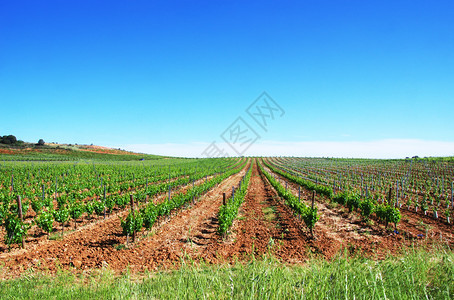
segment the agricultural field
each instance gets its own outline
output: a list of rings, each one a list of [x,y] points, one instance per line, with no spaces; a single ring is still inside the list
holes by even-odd
[[[451,250],[454,245],[453,208],[453,193],[454,165],[452,161],[418,159],[396,160],[366,160],[278,157],[223,158],[203,159],[159,158],[148,160],[108,160],[100,159],[68,161],[3,161],[0,165],[0,277],[4,280],[18,280],[35,272],[54,275],[60,273],[85,274],[108,269],[115,277],[127,273],[137,276],[161,270],[184,270],[187,263],[211,266],[239,265],[268,257],[272,262],[298,268],[312,264],[314,260],[338,263],[339,258],[361,258],[375,262],[386,261],[391,257],[406,257],[407,251],[442,251],[452,258]],[[454,292],[431,282],[434,291],[448,297]],[[448,265],[448,274],[452,274],[452,264]]]

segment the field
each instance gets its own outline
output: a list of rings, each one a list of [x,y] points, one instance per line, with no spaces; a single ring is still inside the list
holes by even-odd
[[[453,197],[454,163],[448,159],[367,160],[290,157],[190,159],[151,157],[122,160],[120,155],[102,150],[103,156],[89,159],[71,156],[63,161],[56,161],[55,155],[42,155],[33,161],[19,161],[22,154],[14,154],[0,164],[0,237],[0,275],[4,289],[14,293],[14,286],[28,284],[31,288],[51,286],[53,282],[66,281],[75,282],[81,297],[121,297],[120,291],[110,294],[109,289],[118,281],[125,285],[126,295],[143,294],[153,296],[153,292],[144,292],[159,280],[168,285],[178,277],[182,285],[174,287],[181,297],[198,298],[181,286],[189,287],[194,293],[202,291],[207,298],[252,297],[295,297],[305,293],[313,298],[338,296],[349,298],[371,295],[375,298],[386,298],[386,291],[414,297],[422,296],[447,298],[454,297],[453,283],[448,280],[454,276],[452,248],[454,244],[453,212]],[[93,289],[88,288],[90,277],[105,283]],[[67,292],[75,288],[63,285],[57,295],[64,298]],[[256,286],[245,279],[257,276],[256,280],[266,280]],[[200,286],[191,286],[189,278],[205,282]],[[317,289],[317,279],[310,274],[326,282]],[[350,283],[348,276],[362,275]],[[32,274],[48,274],[42,280]],[[410,268],[412,277],[402,278]],[[143,279],[143,285],[130,284]],[[291,283],[293,288],[282,289]],[[330,277],[332,290],[328,290]],[[375,285],[372,292],[369,282]]]

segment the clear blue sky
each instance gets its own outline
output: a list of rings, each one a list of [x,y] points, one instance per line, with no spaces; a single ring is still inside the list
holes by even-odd
[[[285,111],[285,115],[269,125],[269,132],[259,132],[263,140],[290,142],[328,141],[339,142],[362,142],[390,139],[411,139],[454,142],[454,1],[146,1],[4,1],[0,3],[0,96],[1,106],[0,135],[13,134],[26,141],[36,141],[41,137],[47,142],[116,145],[210,142],[219,139],[220,134],[239,116],[246,116],[245,109],[265,90]]]

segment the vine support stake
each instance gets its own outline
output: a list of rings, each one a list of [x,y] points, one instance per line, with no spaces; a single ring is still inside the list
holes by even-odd
[[[396,181],[396,202],[395,206],[397,207],[399,203],[399,181]]]
[[[132,194],[131,193],[130,198],[131,211],[133,218],[133,220],[135,220],[135,216],[134,203],[134,199]],[[133,242],[135,242],[136,232],[134,227],[133,236]]]
[[[58,186],[57,175],[55,178],[55,191],[54,196],[56,202],[57,199],[57,192]]]
[[[226,195],[227,194],[223,193],[223,204],[225,207],[226,203]]]
[[[104,185],[103,197],[104,199],[104,212],[103,210],[104,214],[104,220],[106,217],[106,186]]]
[[[23,226],[23,216],[22,207],[21,198],[19,194],[17,197],[18,208],[18,212],[21,223],[21,226]],[[22,242],[22,248],[25,248],[25,242],[24,237],[22,234],[22,239],[21,244]]]
[[[392,187],[390,186],[388,194],[388,200],[387,198],[388,206],[390,204],[392,195]]]
[[[314,189],[312,196],[312,199],[311,208],[314,209],[315,195],[316,193]]]
[[[451,182],[451,207],[454,208],[454,204],[453,189],[453,182]]]

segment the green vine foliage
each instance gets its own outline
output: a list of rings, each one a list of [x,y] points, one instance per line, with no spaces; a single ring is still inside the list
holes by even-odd
[[[105,205],[108,213],[111,213],[115,205],[115,202],[112,197],[110,197],[110,196],[106,198],[104,202],[105,202]]]
[[[92,216],[92,215],[94,211],[94,204],[93,202],[89,202],[85,204],[84,209],[87,214],[88,217]]]
[[[317,207],[314,207],[314,209],[308,207],[304,215],[302,215],[302,217],[307,227],[311,229],[314,228],[314,227],[316,223],[320,218],[320,216],[317,212]]]
[[[126,235],[132,235],[136,230],[136,232],[141,230],[143,223],[143,219],[142,215],[138,212],[134,212],[134,213],[130,212],[126,218],[127,219],[124,219],[120,218],[121,226],[123,230],[123,234]]]
[[[318,213],[318,209],[315,205],[314,208],[309,207],[302,202],[289,191],[284,188],[276,179],[263,169],[262,165],[259,165],[262,172],[266,177],[274,188],[275,188],[278,193],[280,197],[284,198],[286,202],[286,205],[290,207],[295,213],[301,216],[306,226],[311,230],[313,229],[316,223],[320,219],[320,215]]]
[[[292,175],[283,170],[273,166],[270,164],[266,162],[264,162],[265,166],[266,166],[271,170],[276,173],[305,188],[309,190],[314,191],[314,190],[318,193],[316,194],[321,194],[327,196],[328,198],[332,198],[333,196],[333,189],[330,187],[318,184],[316,184],[308,180],[303,179],[303,178]]]
[[[7,215],[4,221],[4,225],[6,230],[5,240],[5,244],[7,244],[9,248],[11,244],[22,244],[22,237],[26,238],[27,232],[30,227],[30,225],[25,223],[19,219],[18,215],[8,214]]]
[[[96,214],[99,216],[100,216],[104,214],[105,206],[104,202],[102,201],[95,201],[93,205],[94,205],[94,209]]]
[[[361,198],[360,200],[360,195],[356,194],[351,194],[347,196],[347,199],[346,204],[349,209],[350,213],[351,212],[359,208],[360,206]]]
[[[401,218],[401,214],[399,210],[399,209],[396,208],[386,204],[380,204],[376,206],[375,211],[377,218],[382,221],[385,222],[386,226],[387,227],[389,223],[394,223],[396,227],[399,221],[400,223]]]
[[[7,210],[4,205],[3,206],[1,202],[0,204],[0,224],[2,223],[7,214]]]
[[[59,222],[60,223],[64,223],[68,221],[69,217],[69,210],[66,208],[62,207],[61,209],[54,211],[54,217],[55,221]]]
[[[359,207],[361,215],[363,216],[365,220],[369,220],[369,218],[374,211],[375,207],[375,201],[369,198],[367,198],[360,202]]]
[[[265,162],[265,165],[275,172],[298,184],[311,190],[315,190],[319,193],[323,194],[330,198],[335,202],[348,207],[350,212],[358,210],[365,220],[369,220],[373,213],[374,213],[379,220],[385,223],[387,228],[389,223],[394,223],[395,228],[401,219],[401,214],[398,208],[385,204],[378,204],[374,199],[364,199],[363,201],[358,193],[346,191],[340,192],[334,194],[331,188],[324,186],[316,185],[312,182],[308,181],[287,173],[283,170],[277,168]],[[280,195],[286,199],[289,206],[296,211],[303,210],[291,200],[292,195],[287,195],[290,194],[281,187],[275,187]],[[308,228],[314,222],[308,217],[307,223],[305,217],[305,213],[300,213]],[[427,200],[424,199],[421,204],[423,211],[428,209]],[[279,184],[273,177],[268,175],[267,177],[273,185],[273,186]],[[306,214],[311,214],[311,212],[307,212]]]
[[[79,219],[82,215],[84,212],[84,207],[80,202],[76,201],[71,205],[69,209],[69,213],[72,219],[75,220]]]
[[[54,218],[52,212],[47,211],[43,211],[35,220],[37,226],[47,233],[49,234],[52,231],[53,227]]]
[[[43,207],[43,203],[41,199],[33,199],[31,202],[31,206],[33,210],[36,214],[39,214],[41,211]]]
[[[226,204],[221,206],[219,210],[218,217],[219,224],[218,231],[221,234],[226,234],[228,230],[232,225],[234,221],[238,214],[238,210],[244,200],[252,173],[252,163],[246,174],[244,181],[241,185],[241,189],[234,191],[234,198],[230,197],[226,200]]]
[[[143,217],[144,227],[148,230],[150,230],[156,221],[158,216],[157,211],[154,204],[152,202],[151,205],[147,206],[141,210],[141,213]]]

